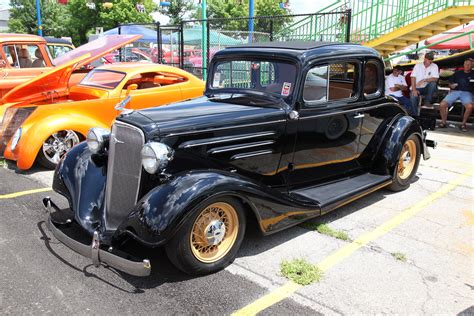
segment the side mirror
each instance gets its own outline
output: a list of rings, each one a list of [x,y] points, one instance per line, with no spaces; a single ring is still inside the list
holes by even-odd
[[[129,94],[126,98],[119,102],[115,105],[115,109],[119,111],[123,111],[128,104],[129,104],[131,100],[131,96]]]
[[[130,84],[127,88],[126,93],[127,97],[129,95],[131,91],[136,90],[138,89],[138,85],[136,84]]]

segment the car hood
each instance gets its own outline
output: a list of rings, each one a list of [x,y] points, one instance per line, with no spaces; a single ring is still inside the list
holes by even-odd
[[[25,102],[23,101],[33,102],[43,100],[49,98],[56,98],[64,95],[68,87],[68,83],[71,73],[76,69],[79,62],[89,57],[90,53],[77,58],[66,63],[61,66],[52,68],[52,69],[34,78],[19,85],[8,92],[2,99],[2,103]]]
[[[269,123],[275,121],[282,121],[286,120],[286,110],[276,107],[269,107],[253,106],[229,103],[210,98],[204,96],[199,98],[158,107],[141,110],[134,115],[123,115],[119,119],[126,122],[140,127],[149,135],[153,135],[159,132],[159,137],[164,137],[179,134],[183,134],[216,130],[263,123]],[[148,120],[143,120],[144,116]]]
[[[104,56],[111,52],[124,46],[141,38],[143,35],[110,35],[106,36],[102,36],[95,40],[83,45],[60,56],[54,59],[53,64],[57,67],[86,54],[90,54],[89,57],[79,62],[77,66],[78,68],[91,63],[91,62]]]
[[[112,51],[121,47],[140,38],[142,35],[113,35],[102,37],[77,48],[55,59],[55,67],[48,71],[16,87],[8,92],[2,99],[2,103],[25,102],[35,102],[47,99],[57,98],[66,94],[67,92],[69,80],[73,71],[107,54]]]

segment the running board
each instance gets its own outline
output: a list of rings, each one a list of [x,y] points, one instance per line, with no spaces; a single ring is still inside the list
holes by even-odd
[[[387,175],[384,176],[367,173],[358,176],[323,185],[316,186],[292,191],[289,193],[296,199],[301,198],[308,199],[320,206],[322,215],[364,196],[392,183],[392,177]]]

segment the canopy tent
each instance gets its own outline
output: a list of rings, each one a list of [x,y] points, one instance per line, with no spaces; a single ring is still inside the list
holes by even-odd
[[[120,27],[120,34],[125,35],[142,35],[142,38],[137,41],[139,42],[150,42],[157,43],[157,32],[154,30],[138,25],[125,25]],[[104,31],[103,35],[111,35],[118,34],[119,27]],[[169,44],[171,39],[169,35],[162,35],[162,43]],[[173,38],[173,42],[177,41]]]
[[[439,49],[437,50],[446,49],[455,49],[466,50],[471,48],[470,46],[469,35],[471,38],[471,40],[474,44],[474,33],[463,36],[438,44],[428,47],[431,49]],[[462,29],[455,33],[448,34],[444,34],[440,36],[436,36],[425,40],[425,45],[429,45],[429,44],[448,39],[456,35],[461,33],[465,33],[470,31],[474,31],[474,25]]]
[[[222,45],[223,46],[236,45],[243,44],[244,40],[235,39],[220,32],[216,31],[209,31],[209,41],[210,45],[218,46]],[[188,28],[183,30],[183,40],[185,45],[201,45],[202,41],[202,27],[195,27],[193,28]],[[177,38],[179,33],[174,33],[173,37]]]

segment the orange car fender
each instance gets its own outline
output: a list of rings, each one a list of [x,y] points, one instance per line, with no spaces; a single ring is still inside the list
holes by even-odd
[[[45,140],[54,133],[63,130],[72,130],[79,134],[79,138],[84,138],[91,127],[101,127],[109,130],[110,126],[100,121],[90,117],[74,115],[74,117],[55,115],[57,116],[50,116],[45,120],[39,121],[37,122],[29,128],[25,129],[15,150],[13,155],[17,157],[17,168],[24,170],[31,168],[35,161],[39,152],[40,151]]]

